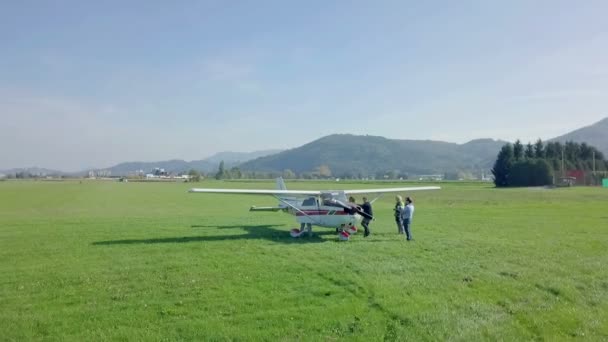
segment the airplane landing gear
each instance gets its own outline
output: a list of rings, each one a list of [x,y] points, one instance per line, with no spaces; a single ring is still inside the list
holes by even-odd
[[[350,237],[351,233],[350,234],[351,228],[350,226],[348,227],[347,228],[345,224],[343,224],[338,228],[336,228],[336,232],[338,233],[338,239],[341,241],[348,241]]]
[[[302,236],[304,233],[308,232],[308,236],[311,237],[312,237],[312,225],[311,223],[307,223],[307,224],[302,223],[300,229],[295,228],[290,231],[290,235],[295,238]]]

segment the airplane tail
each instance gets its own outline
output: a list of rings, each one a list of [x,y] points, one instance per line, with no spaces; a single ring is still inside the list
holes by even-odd
[[[282,177],[278,177],[277,179],[276,177],[276,189],[279,190],[287,190],[287,188]]]
[[[276,189],[279,190],[287,190],[287,188],[282,177],[278,177],[277,179],[276,177]],[[287,209],[287,207],[283,202],[280,202],[279,201],[278,206],[282,208]],[[288,200],[288,198],[281,197],[280,199],[283,200]]]
[[[281,211],[286,211],[288,207],[288,206],[281,202],[280,201],[277,207],[260,207],[252,206],[249,211],[274,211],[272,212]],[[279,190],[287,190],[286,186],[282,178],[283,177],[280,177],[276,178],[276,189]],[[280,198],[281,200],[285,200],[285,198],[281,197]]]

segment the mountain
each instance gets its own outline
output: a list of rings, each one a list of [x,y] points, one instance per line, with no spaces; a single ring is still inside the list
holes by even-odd
[[[43,176],[52,175],[54,176],[67,174],[64,172],[56,170],[37,167],[29,167],[27,168],[17,168],[6,170],[0,170],[0,173],[9,175],[10,174],[17,174],[22,172],[26,174],[38,176]]]
[[[244,162],[261,157],[281,152],[283,150],[277,149],[271,150],[266,150],[250,152],[229,152],[231,151],[217,153],[205,159],[205,161],[210,163],[219,164],[222,160],[226,163],[236,164]]]
[[[124,162],[108,168],[103,169],[93,170],[97,172],[109,170],[113,176],[123,175],[127,175],[141,170],[145,173],[149,173],[156,168],[160,168],[171,173],[181,173],[193,169],[207,173],[217,171],[220,162],[224,160],[226,169],[232,167],[246,161],[280,151],[282,150],[263,150],[265,151],[243,152],[223,152],[217,153],[212,156],[202,160],[186,161],[177,159],[164,161],[150,162]]]
[[[606,156],[608,156],[608,117],[596,123],[573,131],[555,138],[551,139],[551,141],[560,141],[558,142],[572,141],[580,143],[584,142],[595,147]]]
[[[402,173],[415,174],[442,174],[446,172],[471,171],[487,170],[491,168],[498,152],[505,142],[489,139],[480,139],[471,141],[465,144],[460,144],[428,140],[403,140],[389,139],[377,136],[361,136],[346,134],[334,134],[319,139],[300,147],[252,160],[240,165],[241,170],[252,171],[267,171],[280,172],[287,168],[297,173],[309,172],[322,165],[327,165],[334,175],[374,175],[379,172],[394,170]]]

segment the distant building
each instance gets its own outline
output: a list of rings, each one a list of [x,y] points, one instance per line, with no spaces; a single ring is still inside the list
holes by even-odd
[[[89,178],[108,177],[112,176],[111,175],[111,171],[109,170],[90,170],[88,173]]]
[[[411,178],[421,180],[423,180],[440,181],[444,179],[444,175],[440,174],[434,174],[430,175],[420,175],[414,176]]]
[[[558,183],[555,185],[560,186],[568,186],[568,187],[572,186],[577,183],[575,182],[577,181],[576,177],[562,177],[558,178]]]
[[[167,176],[168,174],[168,173],[164,168],[160,168],[156,167],[158,168],[154,168],[153,173],[156,176]]]
[[[136,171],[131,171],[127,173],[127,177],[138,178],[143,178],[145,176],[145,172],[142,170],[138,170]]]

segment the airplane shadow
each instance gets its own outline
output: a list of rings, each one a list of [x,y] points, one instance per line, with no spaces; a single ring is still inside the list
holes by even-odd
[[[145,244],[179,243],[202,242],[226,241],[237,240],[266,240],[278,243],[292,244],[303,243],[318,243],[332,241],[332,239],[324,239],[323,236],[330,235],[335,236],[335,231],[314,231],[312,237],[305,236],[298,238],[292,238],[288,231],[271,228],[279,225],[221,226],[192,226],[193,228],[210,228],[225,229],[240,228],[246,231],[246,234],[232,235],[189,236],[145,239],[135,239],[113,240],[101,241],[93,242],[92,245],[104,246],[105,245],[122,245]]]

